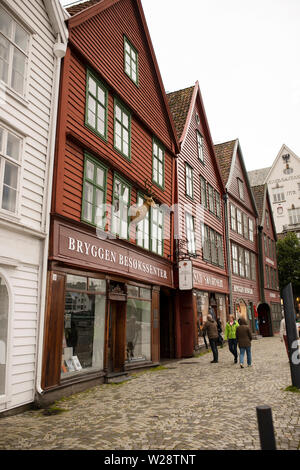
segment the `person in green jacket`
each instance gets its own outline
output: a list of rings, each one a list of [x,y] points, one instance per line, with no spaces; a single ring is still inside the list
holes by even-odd
[[[224,335],[224,340],[228,340],[229,349],[232,354],[233,354],[234,358],[234,363],[237,363],[238,358],[237,345],[236,330],[239,326],[239,322],[235,320],[233,315],[229,315],[229,320],[226,324]]]

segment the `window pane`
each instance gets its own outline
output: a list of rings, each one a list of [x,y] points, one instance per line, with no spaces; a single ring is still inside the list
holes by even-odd
[[[6,12],[6,11],[1,8],[0,9],[0,31],[7,37],[11,38],[11,31],[12,23],[12,19]]]
[[[23,93],[24,83],[25,64],[26,58],[22,53],[15,48],[14,51],[13,63],[12,76],[11,85],[13,89],[20,93]]]
[[[89,92],[93,94],[96,98],[96,94],[97,86],[95,80],[91,77],[89,77]]]
[[[89,222],[93,222],[93,216],[92,214],[93,206],[92,204],[85,201],[84,204],[83,212],[83,216],[84,220],[88,221]]]
[[[14,165],[8,162],[6,162],[5,165],[4,180],[4,184],[11,187],[15,189],[17,188],[18,172],[18,168]]]
[[[88,123],[91,127],[95,128],[96,124],[96,116],[92,111],[88,110]]]
[[[21,141],[20,139],[9,132],[8,131],[7,142],[6,155],[7,155],[16,160],[19,160],[20,148]]]
[[[91,161],[87,160],[86,163],[86,178],[87,178],[92,181],[94,180],[94,165]]]
[[[74,275],[70,275],[68,274],[66,278],[66,288],[69,288],[79,290],[87,290],[87,278],[79,276]]]
[[[100,102],[104,107],[105,105],[105,94],[104,90],[100,87],[98,85],[98,101],[100,101]]]
[[[15,37],[14,42],[25,52],[29,51],[28,50],[29,36],[27,32],[19,25],[16,22]]]
[[[16,190],[8,187],[7,186],[3,186],[2,206],[2,208],[11,212],[15,212],[16,210]]]
[[[127,361],[140,361],[151,360],[151,302],[146,300],[128,299],[127,304],[126,332],[127,354]]]
[[[89,291],[93,291],[106,292],[106,281],[103,279],[99,279],[89,278]]]
[[[3,138],[4,132],[2,128],[0,128],[0,153],[3,152]]]
[[[97,184],[102,187],[104,186],[104,172],[102,168],[97,167]]]
[[[89,96],[88,101],[88,108],[94,115],[96,112],[96,100],[91,96]]]
[[[8,66],[9,46],[9,42],[0,35],[0,80],[2,80],[6,83],[8,83]]]

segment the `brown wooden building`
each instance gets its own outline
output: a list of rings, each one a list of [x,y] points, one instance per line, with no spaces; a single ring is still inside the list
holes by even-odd
[[[281,302],[279,289],[278,276],[276,253],[276,243],[277,239],[275,227],[267,184],[252,186],[252,191],[255,199],[258,212],[258,236],[259,258],[260,288],[260,292],[261,302],[257,309],[258,313],[259,331],[262,336],[271,336],[275,333],[279,333],[281,317]]]
[[[69,387],[83,387],[123,373],[132,368],[150,366],[159,362],[161,355],[161,330],[164,353],[171,354],[174,347],[172,339],[173,237],[173,216],[162,205],[170,207],[174,204],[175,158],[179,148],[175,130],[140,0],[92,0],[69,8],[69,44],[62,68],[52,208],[47,307],[45,325],[42,386],[45,398],[50,392],[65,393]],[[132,221],[138,214],[132,208],[133,204],[145,211],[144,216]]]
[[[214,146],[226,191],[225,219],[227,244],[229,277],[230,301],[230,312],[238,318],[242,315],[252,327],[253,332],[256,332],[255,319],[257,307],[260,301],[258,258],[257,209],[248,178],[239,141],[239,139],[219,144]]]
[[[188,357],[203,345],[203,339],[200,334],[200,327],[206,319],[209,312],[220,318],[223,328],[225,327],[228,305],[229,286],[227,272],[223,195],[225,191],[215,154],[213,144],[198,81],[194,86],[168,94],[168,99],[173,116],[181,148],[177,161],[177,183],[176,201],[178,205],[175,225],[177,270],[175,270],[175,280],[177,288],[176,317],[176,329],[177,351],[179,356]],[[182,287],[180,270],[192,263],[192,282],[188,285]]]

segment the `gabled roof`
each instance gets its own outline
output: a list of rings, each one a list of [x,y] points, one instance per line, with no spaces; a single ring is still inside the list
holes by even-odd
[[[258,216],[257,208],[249,180],[240,144],[238,139],[215,145],[215,153],[218,160],[219,165],[223,179],[224,184],[227,190],[230,186],[234,171],[236,160],[239,157],[241,165],[245,180],[253,206],[256,216]]]
[[[270,168],[266,176],[265,182],[266,182],[270,179],[270,175],[271,175],[273,170],[281,156],[283,152],[285,152],[292,155],[295,159],[300,161],[300,159],[287,145],[283,144],[273,163],[273,164]]]
[[[268,168],[264,168],[256,170],[249,171],[248,174],[249,179],[251,186],[255,186],[262,185],[266,182],[266,177],[271,167],[266,167]]]
[[[149,31],[142,6],[141,0],[133,0],[137,8],[146,39],[154,69],[157,77],[158,82],[165,108],[167,114],[175,148],[174,154],[179,153],[180,148],[172,115],[169,106],[165,90],[160,72],[155,53]],[[69,29],[75,28],[85,22],[122,0],[86,0],[88,1],[69,7],[67,10],[71,16],[68,21]]]
[[[168,100],[170,108],[172,113],[177,135],[180,142],[183,135],[183,133],[187,119],[195,86],[192,86],[187,88],[169,93],[167,95]]]
[[[222,178],[225,186],[226,186],[228,181],[235,147],[237,144],[237,139],[230,141],[219,144],[214,145],[215,154],[218,160],[219,165]]]
[[[265,216],[267,203],[268,201],[270,209],[269,211],[269,215],[273,229],[275,240],[277,240],[276,229],[272,211],[271,203],[270,201],[268,187],[267,183],[264,184],[253,186],[251,188],[256,204],[257,209],[258,213],[258,222],[259,226],[263,227],[265,222]]]

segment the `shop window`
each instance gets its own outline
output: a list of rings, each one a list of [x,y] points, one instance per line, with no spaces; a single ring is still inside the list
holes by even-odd
[[[116,234],[121,238],[128,239],[129,233],[128,235],[129,221],[128,213],[130,202],[130,186],[124,181],[116,175],[114,180],[113,203],[112,226],[112,233]]]
[[[198,347],[200,347],[204,345],[204,341],[203,336],[201,332],[201,328],[202,328],[207,319],[207,316],[209,312],[209,297],[207,292],[196,291],[198,292],[196,293],[197,299],[197,320],[198,342]]]
[[[2,210],[9,214],[17,214],[18,210],[18,200],[20,180],[21,166],[22,139],[15,134],[4,127],[0,126],[0,206]]]
[[[126,37],[124,37],[124,60],[125,72],[136,85],[138,85],[138,53],[137,51],[132,45]]]
[[[163,146],[155,139],[153,139],[153,160],[152,179],[154,183],[158,186],[163,189],[164,187],[164,166],[165,152]]]
[[[67,275],[66,282],[63,346],[63,352],[61,370],[61,377],[65,378],[71,375],[94,370],[103,370],[104,364],[104,347],[105,325],[106,297],[106,281],[101,279],[86,278],[81,276]]]
[[[127,297],[126,332],[126,344],[127,362],[129,363],[141,361],[151,361],[151,289],[128,285],[127,290]]]
[[[8,291],[5,283],[2,277],[0,275],[0,396],[5,395],[6,391],[6,375],[7,353],[7,347],[8,325],[8,316],[9,302]]]
[[[131,130],[131,116],[129,112],[122,104],[115,100],[114,111],[114,147],[126,158],[130,161],[130,152]]]
[[[25,95],[25,90],[26,78],[28,74],[27,66],[28,62],[30,34],[17,22],[14,19],[7,11],[0,7],[0,42],[1,46],[0,65],[0,80],[4,82],[9,87],[19,94],[23,96]]]
[[[105,139],[107,138],[107,91],[103,84],[97,79],[95,75],[88,70],[87,73],[86,96],[86,104],[85,121],[85,125],[101,137]]]
[[[85,162],[83,187],[82,210],[82,220],[98,227],[104,228],[105,220],[106,185],[107,169],[102,165],[90,156],[86,155]]]

